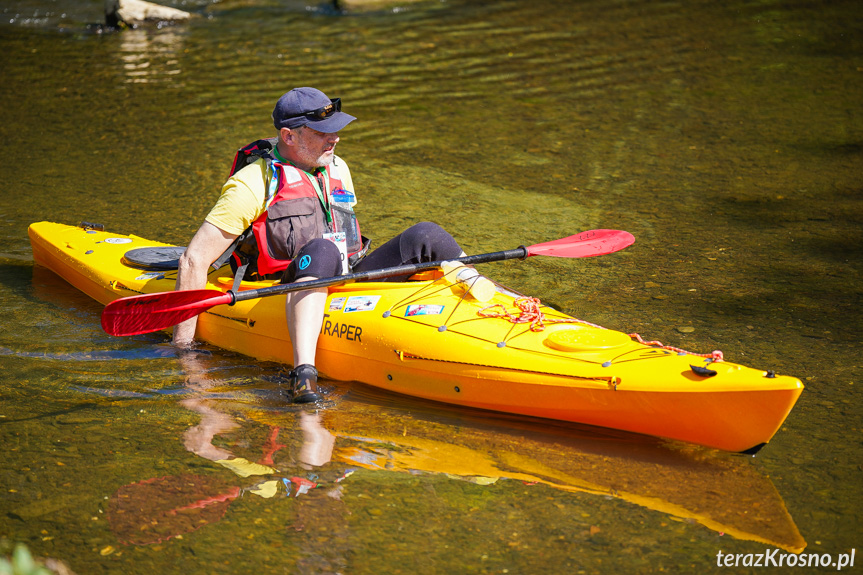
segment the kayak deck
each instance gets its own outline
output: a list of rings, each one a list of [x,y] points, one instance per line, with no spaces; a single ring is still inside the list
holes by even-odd
[[[592,326],[546,306],[535,308],[544,324],[541,329],[524,319],[516,304],[520,296],[501,287],[490,302],[480,303],[467,296],[436,273],[414,282],[366,282],[330,287],[316,360],[321,374],[335,380],[358,381],[397,393],[465,406],[620,429],[735,451],[755,450],[773,437],[804,389],[799,379],[638,343],[624,333]],[[146,271],[128,264],[123,255],[134,248],[167,246],[141,238],[46,222],[34,223],[29,230],[35,260],[102,304],[127,296],[173,290],[177,271]],[[214,345],[263,360],[291,364],[293,353],[285,319],[285,295],[281,295],[214,307],[199,316],[197,338]],[[211,273],[208,288],[227,291],[233,283],[229,267]],[[264,287],[273,282],[243,283],[241,289]]]

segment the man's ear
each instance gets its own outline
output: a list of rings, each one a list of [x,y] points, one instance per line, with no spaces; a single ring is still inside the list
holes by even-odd
[[[279,131],[279,140],[288,146],[296,145],[296,138],[297,134],[296,130],[291,129],[283,127]]]

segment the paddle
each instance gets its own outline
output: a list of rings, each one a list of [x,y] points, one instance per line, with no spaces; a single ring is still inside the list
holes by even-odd
[[[124,336],[153,332],[168,328],[218,305],[232,305],[236,302],[309,289],[314,289],[355,282],[367,281],[412,274],[439,268],[443,262],[416,263],[314,280],[241,291],[237,293],[206,289],[166,292],[133,296],[119,299],[107,305],[102,314],[102,327],[109,335]],[[634,242],[634,237],[626,231],[599,229],[536,245],[498,252],[461,257],[456,260],[468,265],[513,259],[523,259],[537,255],[571,258],[583,258],[609,254],[625,248]]]

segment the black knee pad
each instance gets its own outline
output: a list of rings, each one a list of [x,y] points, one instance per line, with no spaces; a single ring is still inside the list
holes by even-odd
[[[401,234],[401,249],[403,260],[412,262],[433,261],[458,258],[461,253],[461,248],[452,236],[438,224],[426,221],[415,224]]]
[[[340,275],[342,270],[342,254],[333,242],[320,238],[316,238],[304,245],[285,271],[282,277],[282,283],[290,283],[301,277],[327,278]]]

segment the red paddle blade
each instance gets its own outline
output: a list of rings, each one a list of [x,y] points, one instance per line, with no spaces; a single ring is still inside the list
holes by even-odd
[[[528,256],[540,255],[545,256],[575,258],[583,258],[609,254],[623,249],[634,243],[635,239],[631,233],[625,231],[615,230],[599,229],[587,231],[568,237],[527,247]]]
[[[187,290],[126,297],[109,303],[103,311],[101,318],[102,327],[106,333],[116,336],[126,336],[153,332],[168,328],[193,317],[217,305],[232,303],[231,294],[213,290]]]

